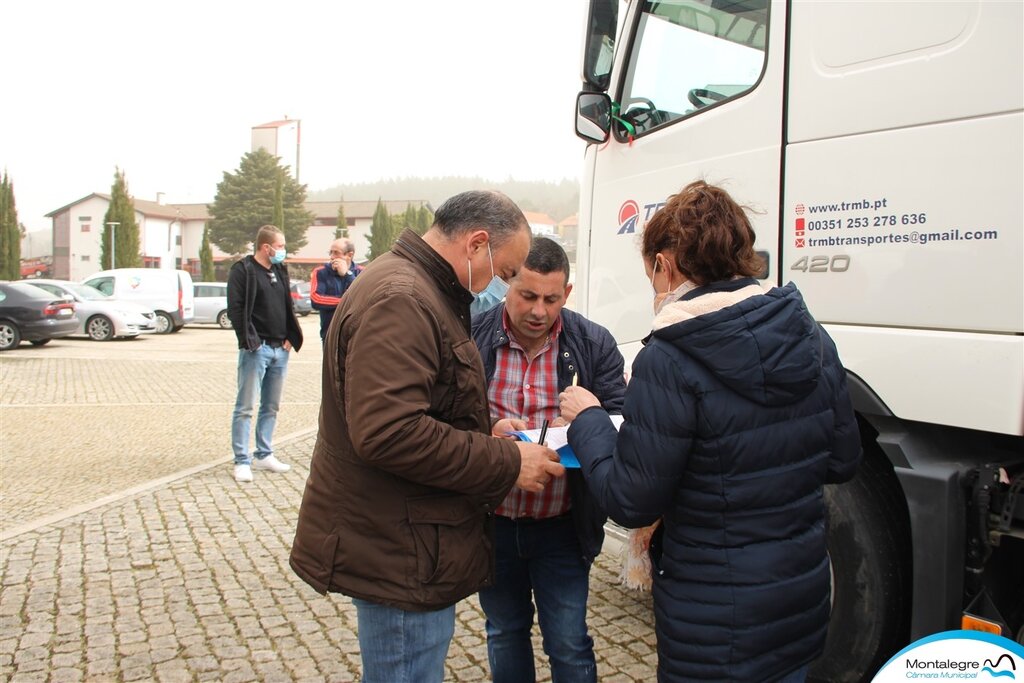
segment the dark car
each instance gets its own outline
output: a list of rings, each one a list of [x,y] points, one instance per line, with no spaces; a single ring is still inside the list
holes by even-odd
[[[310,295],[310,282],[298,281],[291,283],[291,295],[295,312],[299,315],[305,316],[310,314],[312,310]]]
[[[65,298],[56,297],[51,293],[29,284],[13,282],[0,282],[0,352],[16,348],[22,340],[30,341],[33,345],[42,346],[52,339],[74,334],[79,326],[79,321],[75,314],[75,307],[73,302]]]

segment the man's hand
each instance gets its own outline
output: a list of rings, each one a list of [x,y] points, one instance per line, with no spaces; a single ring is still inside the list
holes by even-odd
[[[525,420],[506,418],[496,421],[492,429],[492,436],[504,438],[513,438],[511,432],[527,430],[527,424]]]
[[[570,422],[581,412],[585,409],[594,406],[599,406],[600,403],[594,394],[584,388],[577,386],[568,386],[559,396],[560,414],[566,420]]]
[[[558,461],[558,454],[553,450],[542,445],[526,442],[516,442],[521,458],[521,466],[516,485],[523,490],[536,493],[540,493],[553,477],[560,477],[564,475],[565,469]]]
[[[345,276],[349,271],[350,267],[350,263],[348,259],[344,257],[340,257],[331,260],[331,266],[339,276]]]

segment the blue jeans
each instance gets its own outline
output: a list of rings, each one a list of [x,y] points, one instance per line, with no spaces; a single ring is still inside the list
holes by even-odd
[[[363,668],[362,683],[442,683],[445,672],[445,661],[454,632],[455,618],[455,605],[433,612],[413,612],[352,598],[357,611],[358,637]]]
[[[235,464],[250,464],[249,444],[252,416],[257,398],[259,398],[259,409],[256,422],[256,448],[253,454],[258,460],[273,454],[271,441],[276,423],[290,352],[282,347],[274,347],[264,344],[256,351],[239,350],[237,375],[238,391],[232,418],[231,436]]]
[[[534,657],[531,639],[535,601],[544,650],[549,659],[553,683],[595,682],[597,677],[593,643],[586,625],[586,608],[589,589],[589,566],[584,562],[571,517],[567,515],[545,520],[515,520],[496,515],[496,542],[497,572],[495,585],[479,591],[479,599],[485,613],[489,664],[494,683],[528,683],[535,680]]]

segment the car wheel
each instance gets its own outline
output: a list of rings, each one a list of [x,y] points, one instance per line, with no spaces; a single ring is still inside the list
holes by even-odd
[[[155,313],[156,323],[156,334],[170,334],[173,330],[173,321],[170,315],[162,311],[158,311]]]
[[[217,322],[219,326],[223,329],[231,329],[232,326],[227,314],[226,310],[220,312],[217,317]]]
[[[101,315],[97,315],[88,320],[86,326],[86,331],[91,340],[98,341],[108,341],[114,337],[114,327],[112,321]]]
[[[184,325],[177,325],[172,328],[171,332],[173,333],[177,333],[183,329]]]
[[[840,486],[826,486],[824,495],[828,521],[827,543],[833,577],[833,604],[824,654],[811,667],[807,681],[837,683],[869,682],[885,662],[906,643],[909,636],[911,583],[910,541],[908,511],[892,468],[881,450],[866,440],[864,458],[854,479]]]
[[[49,338],[45,339],[37,340],[32,340],[30,343],[34,346],[43,346],[49,343],[52,340]]]
[[[20,331],[14,323],[7,321],[0,321],[0,351],[3,351],[15,348],[20,344],[21,338]]]

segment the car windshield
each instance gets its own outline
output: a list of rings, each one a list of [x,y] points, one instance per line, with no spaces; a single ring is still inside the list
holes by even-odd
[[[77,283],[67,283],[62,285],[66,289],[71,291],[77,296],[85,300],[107,300],[111,298],[101,292],[97,289],[91,286]]]

